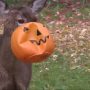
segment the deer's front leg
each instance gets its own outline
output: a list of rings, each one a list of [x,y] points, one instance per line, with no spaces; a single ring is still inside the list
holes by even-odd
[[[15,78],[16,86],[17,89],[15,90],[27,90],[28,86],[29,88],[30,79],[31,81],[32,69],[32,65],[30,64],[26,64],[22,62],[18,61],[16,61],[15,66],[15,73],[14,74]]]
[[[13,78],[12,75],[8,74],[8,73],[2,65],[0,65],[0,90],[16,90],[14,86]]]

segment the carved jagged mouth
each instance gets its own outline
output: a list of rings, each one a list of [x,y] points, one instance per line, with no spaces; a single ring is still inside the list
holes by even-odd
[[[34,40],[30,40],[30,42],[35,43],[38,45],[41,45],[41,43],[46,43],[47,39],[49,39],[49,35],[45,37],[43,38],[45,39],[41,39],[38,41]]]

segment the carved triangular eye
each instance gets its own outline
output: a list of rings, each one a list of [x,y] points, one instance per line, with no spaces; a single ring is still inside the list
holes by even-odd
[[[41,35],[41,33],[38,29],[37,32],[37,36]]]

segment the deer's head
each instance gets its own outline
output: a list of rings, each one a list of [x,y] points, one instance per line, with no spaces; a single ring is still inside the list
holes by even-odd
[[[3,0],[1,0],[0,3],[0,13],[1,11],[0,15],[3,17],[5,26],[4,25],[5,32],[8,36],[11,32],[12,34],[12,32],[15,28],[16,27],[24,23],[31,22],[36,22],[37,20],[37,19],[36,15],[38,11],[44,7],[45,3],[47,0],[42,0],[44,1],[40,0],[35,0],[32,4],[32,5],[21,6],[18,8],[11,8],[13,9],[6,8],[6,5]]]

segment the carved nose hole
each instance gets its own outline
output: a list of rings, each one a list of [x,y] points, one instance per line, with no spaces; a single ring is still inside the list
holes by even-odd
[[[37,36],[41,35],[41,33],[38,29],[37,32]]]

